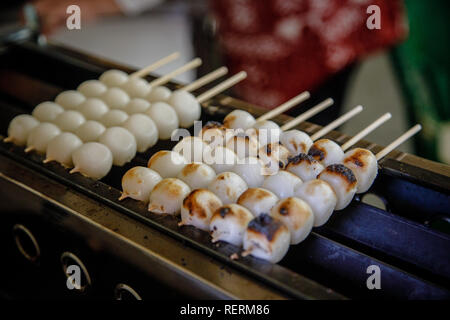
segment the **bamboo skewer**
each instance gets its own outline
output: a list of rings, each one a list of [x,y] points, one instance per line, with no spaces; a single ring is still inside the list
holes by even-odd
[[[363,109],[364,108],[360,105],[359,105],[348,112],[327,125],[312,135],[311,136],[312,141],[315,141],[330,132],[344,123],[356,115],[360,113]]]
[[[332,98],[328,98],[320,103],[314,107],[310,109],[294,119],[285,124],[281,126],[281,131],[286,131],[294,127],[313,116],[334,104],[334,100]]]
[[[378,161],[384,157],[400,145],[420,131],[421,131],[422,127],[419,123],[392,142],[386,147],[378,153],[376,154],[376,158]]]
[[[370,133],[390,119],[393,116],[389,113],[386,113],[360,132],[354,136],[349,140],[341,146],[341,147],[344,152],[349,148],[362,139]]]
[[[202,64],[202,60],[200,58],[196,58],[184,65],[176,69],[169,73],[154,80],[149,83],[152,87],[160,86],[165,84],[178,75],[188,71],[192,69],[196,68]]]
[[[217,95],[238,83],[239,82],[243,80],[247,77],[247,73],[245,71],[241,71],[233,76],[214,87],[207,91],[201,94],[197,97],[197,102],[202,103],[211,98]]]
[[[289,100],[281,105],[275,108],[256,119],[256,122],[264,121],[275,117],[281,114],[290,109],[294,106],[297,105],[306,100],[310,97],[310,92],[306,91],[302,93]]]
[[[168,63],[178,58],[180,54],[178,53],[180,52],[175,52],[149,65],[129,75],[130,78],[141,78],[147,75],[151,72]]]
[[[222,67],[218,69],[210,73],[209,73],[202,77],[187,85],[183,87],[182,86],[182,90],[189,92],[193,91],[217,79],[227,74],[228,72],[228,68],[224,67]]]

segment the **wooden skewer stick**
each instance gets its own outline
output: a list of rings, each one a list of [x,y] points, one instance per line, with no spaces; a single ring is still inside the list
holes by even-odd
[[[245,71],[241,71],[233,76],[214,87],[207,91],[201,94],[197,97],[197,102],[202,103],[211,98],[233,86],[247,77],[247,73]]]
[[[35,148],[32,146],[27,147],[24,151],[26,153],[28,153],[34,150]]]
[[[196,58],[179,68],[174,70],[171,72],[161,77],[154,80],[149,83],[152,87],[160,86],[165,84],[178,75],[190,70],[196,68],[202,64],[202,60],[200,58]]]
[[[228,68],[224,67],[222,67],[218,69],[210,73],[209,73],[202,77],[187,85],[183,87],[182,86],[182,90],[189,92],[193,91],[217,79],[227,74],[228,72]]]
[[[13,140],[13,138],[11,137],[7,137],[2,140],[7,143],[9,142],[12,142]]]
[[[311,136],[312,141],[315,141],[330,132],[344,123],[358,114],[363,110],[363,106],[359,105],[343,115],[338,118],[321,129]]]
[[[151,72],[168,63],[178,58],[180,54],[178,53],[180,52],[175,52],[149,65],[129,75],[130,78],[140,78],[147,75]]]
[[[277,107],[268,112],[256,119],[256,122],[263,121],[273,118],[281,114],[295,106],[306,100],[310,97],[310,93],[307,91],[305,91]]]
[[[349,140],[341,146],[341,147],[344,152],[349,148],[362,139],[370,133],[390,119],[392,117],[391,113],[386,113],[360,132],[354,136]]]
[[[310,109],[294,119],[283,125],[279,128],[283,131],[286,131],[294,127],[313,116],[334,104],[334,100],[332,98],[328,98],[320,103],[314,107]]]
[[[117,199],[120,201],[123,200],[129,197],[129,195],[123,192],[122,192],[121,196]]]
[[[244,257],[248,256],[252,251],[253,250],[253,246],[250,246],[249,248],[241,253],[241,256]]]
[[[79,168],[75,167],[69,171],[70,174],[77,173],[75,172],[80,172]]]
[[[395,140],[382,150],[378,153],[377,152],[376,157],[377,161],[378,161],[384,157],[400,145],[420,131],[421,131],[422,127],[419,123],[409,130]]]

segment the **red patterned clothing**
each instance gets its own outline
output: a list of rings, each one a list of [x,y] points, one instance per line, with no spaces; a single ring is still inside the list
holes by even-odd
[[[304,90],[313,90],[331,76],[362,57],[374,51],[397,43],[406,36],[407,31],[401,0],[211,0],[212,9],[218,25],[219,35],[227,63],[233,73],[242,70],[248,71],[248,78],[236,87],[236,91],[243,99],[268,108],[273,108]],[[367,9],[371,4],[380,7],[381,29],[370,30],[366,25],[367,19],[372,15],[367,13]]]

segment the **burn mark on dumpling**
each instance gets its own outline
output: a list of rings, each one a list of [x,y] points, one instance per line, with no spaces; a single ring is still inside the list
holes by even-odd
[[[356,166],[360,167],[361,168],[365,167],[365,163],[364,159],[367,155],[367,152],[371,152],[364,149],[358,149],[353,152],[352,155],[346,158],[345,157],[344,163],[348,163],[348,162],[352,163]]]
[[[299,143],[298,144],[294,138],[288,141],[288,143],[295,149],[296,153],[299,152],[305,152],[307,151],[307,147],[305,143],[303,142]]]
[[[218,211],[221,217],[224,218],[225,218],[225,216],[232,212],[230,208],[225,206],[220,208],[219,207]]]
[[[208,121],[203,128],[205,130],[216,128],[224,130],[225,129],[223,125],[219,122],[215,121]]]
[[[150,158],[148,162],[147,167],[151,168],[151,167],[155,161],[156,162],[159,158],[161,158],[167,155],[170,152],[163,150],[165,151],[160,151],[156,153]]]
[[[201,218],[205,218],[207,216],[205,211],[203,207],[199,205],[199,204],[195,199],[197,196],[197,194],[206,191],[203,189],[196,189],[191,192],[183,201],[183,207],[187,209],[189,213],[189,215],[193,216],[194,214]]]
[[[197,163],[190,163],[183,167],[181,173],[183,176],[187,176],[193,173],[199,168],[201,164]]]
[[[252,231],[264,235],[270,242],[274,239],[277,233],[280,229],[285,226],[279,221],[273,218],[267,214],[263,213],[249,222],[248,229]]]
[[[287,215],[288,215],[289,211],[289,209],[283,206],[281,208],[280,206],[279,213],[284,216]]]
[[[266,155],[270,157],[272,153],[272,144],[270,143],[266,145],[266,151],[265,149]]]
[[[238,199],[237,203],[240,204],[249,200],[254,201],[261,201],[266,198],[274,196],[269,192],[270,191],[260,188],[249,188],[243,193],[242,193]]]
[[[316,161],[313,157],[305,153],[301,153],[296,156],[288,158],[288,165],[292,164],[293,165],[297,165],[304,161],[309,162],[307,163],[311,164]]]
[[[180,196],[183,192],[183,187],[178,183],[177,179],[172,178],[168,178],[164,186],[167,191],[167,193],[174,197],[175,198]]]
[[[347,168],[345,165],[341,164],[334,164],[327,166],[324,172],[331,174],[339,175],[347,181],[348,185],[346,189],[347,189],[347,191],[351,190],[356,185],[357,181],[356,177],[351,169]],[[318,175],[318,179],[323,173],[323,172]]]
[[[231,115],[227,115],[224,120],[223,125],[226,127],[231,127],[231,125],[236,119],[237,118],[236,115],[230,114]]]
[[[195,215],[200,218],[204,218],[208,217],[207,212],[213,212],[222,204],[213,198],[209,199],[206,201],[198,201],[197,198],[201,196],[202,193],[210,193],[210,191],[205,189],[196,189],[191,192],[183,201],[183,207],[186,208],[191,216]]]
[[[126,172],[122,178],[122,183],[128,179],[132,179],[138,177],[138,170],[141,168],[137,167],[134,167]],[[138,183],[142,183],[142,182],[143,181],[139,179],[138,182]]]
[[[290,197],[283,200],[282,200],[278,209],[278,213],[282,216],[288,216],[292,215],[292,209],[294,212],[297,205],[295,198]]]
[[[326,157],[326,150],[319,147],[319,146],[315,144],[313,145],[312,145],[308,153],[308,155],[312,157],[316,160],[321,161]]]

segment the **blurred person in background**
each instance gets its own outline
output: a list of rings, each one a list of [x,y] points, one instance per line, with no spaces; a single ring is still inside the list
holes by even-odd
[[[401,83],[411,123],[421,123],[423,127],[422,133],[414,140],[417,154],[429,159],[437,160],[445,163],[450,164],[450,61],[448,55],[450,47],[449,20],[450,4],[448,0],[419,1],[414,0],[405,0],[409,23],[409,35],[407,40],[400,45],[395,47],[392,54],[395,68]]]
[[[191,5],[187,13],[192,17],[194,35],[193,40],[196,52],[204,61],[204,66],[199,71],[199,75],[224,63],[234,72],[245,70],[249,76],[235,88],[235,93],[244,100],[270,109],[307,89],[313,94],[307,105],[312,105],[331,96],[335,101],[335,106],[313,118],[312,122],[324,124],[338,116],[353,68],[365,57],[376,51],[389,48],[400,43],[408,37],[408,26],[405,7],[409,10],[410,39],[394,51],[395,63],[408,103],[412,122],[421,122],[424,126],[424,133],[416,143],[422,156],[450,163],[450,114],[448,96],[448,60],[445,55],[448,50],[448,40],[446,15],[449,5],[447,0],[430,1],[402,0],[210,0],[182,1]],[[39,15],[43,32],[49,34],[65,24],[67,5],[76,4],[81,8],[83,21],[91,21],[108,15],[135,15],[158,6],[178,2],[174,0],[32,0]],[[380,29],[369,29],[366,23],[371,14],[366,9],[375,4],[380,10]],[[290,112],[294,115],[306,109],[302,107]]]

